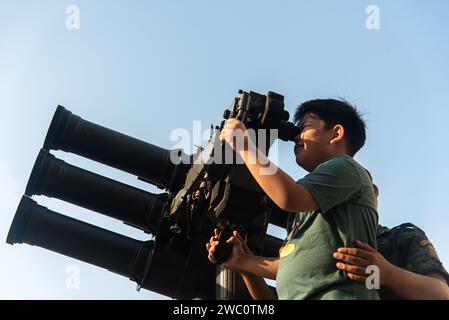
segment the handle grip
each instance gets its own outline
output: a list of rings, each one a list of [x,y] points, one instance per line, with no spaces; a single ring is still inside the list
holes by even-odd
[[[214,252],[212,254],[213,259],[214,259],[217,264],[221,264],[225,262],[230,256],[232,252],[233,246],[233,244],[230,244],[226,242],[233,234],[233,229],[228,225],[221,230],[218,236],[219,243],[215,248]]]

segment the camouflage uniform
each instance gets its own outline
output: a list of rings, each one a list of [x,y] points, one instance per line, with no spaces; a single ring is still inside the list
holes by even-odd
[[[405,223],[391,229],[379,225],[376,231],[378,251],[391,263],[399,267],[414,273],[425,275],[432,273],[438,273],[445,277],[447,283],[449,284],[449,274],[444,268],[432,244],[422,230],[416,226],[410,223]],[[381,299],[402,299],[389,289],[382,287],[379,292]]]

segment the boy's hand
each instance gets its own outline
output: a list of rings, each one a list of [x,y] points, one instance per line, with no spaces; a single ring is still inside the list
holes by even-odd
[[[227,142],[231,146],[234,151],[238,152],[242,148],[247,149],[248,139],[248,135],[247,130],[244,124],[240,121],[234,118],[230,118],[225,125],[220,133],[220,140]]]
[[[242,262],[246,256],[252,254],[244,241],[240,236],[237,231],[233,231],[233,236],[226,240],[227,243],[233,243],[233,249],[231,255],[228,260],[223,263],[222,266],[229,268],[235,271],[242,272],[241,268]],[[217,227],[214,231],[214,236],[211,237],[209,243],[206,244],[206,248],[209,254],[208,257],[211,262],[216,263],[213,258],[212,254],[219,242],[218,239],[218,231]]]
[[[372,265],[379,267],[380,277],[380,285],[383,286],[388,285],[392,266],[381,254],[366,243],[357,240],[355,243],[358,248],[340,248],[333,254],[334,258],[341,261],[336,264],[337,268],[344,271],[348,278],[360,282],[365,282],[367,278],[370,274],[366,274],[366,267]]]

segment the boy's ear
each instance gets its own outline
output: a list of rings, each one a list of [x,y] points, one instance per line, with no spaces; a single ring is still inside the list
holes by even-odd
[[[333,144],[341,142],[345,137],[345,130],[343,126],[338,124],[332,128],[332,135],[330,143]]]

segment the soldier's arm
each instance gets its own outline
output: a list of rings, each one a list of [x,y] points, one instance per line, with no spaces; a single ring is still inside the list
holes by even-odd
[[[449,299],[449,288],[444,277],[437,273],[432,273],[428,275],[423,275],[411,272],[396,266],[387,261],[381,254],[367,244],[359,241],[355,241],[358,248],[339,248],[334,257],[342,262],[337,262],[337,268],[345,271],[349,279],[361,282],[365,282],[368,276],[366,272],[366,267],[373,264],[379,268],[380,276],[380,285],[387,287],[403,298],[406,299],[430,299],[434,300],[439,299]]]
[[[384,284],[390,289],[405,299],[416,300],[449,300],[449,287],[442,275],[435,273],[427,275],[422,275],[405,270],[396,266],[392,265],[391,272],[388,283]]]

